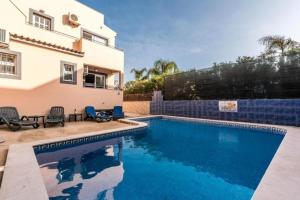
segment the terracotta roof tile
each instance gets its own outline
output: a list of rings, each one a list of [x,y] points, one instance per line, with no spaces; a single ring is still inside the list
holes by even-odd
[[[65,47],[51,43],[49,43],[45,41],[37,40],[33,38],[23,36],[23,35],[14,34],[10,34],[11,37],[23,40],[29,41],[33,43],[36,43],[41,45],[53,47],[53,48],[65,51],[67,51],[78,54],[83,55],[84,53],[85,52],[77,51],[77,50]]]

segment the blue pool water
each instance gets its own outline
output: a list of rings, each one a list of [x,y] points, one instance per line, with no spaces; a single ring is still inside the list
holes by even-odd
[[[283,135],[238,128],[227,128],[191,122],[165,119],[144,120],[149,124],[149,128],[135,132],[131,135],[106,140],[47,152],[37,153],[37,157],[48,193],[51,200],[100,200],[104,199],[127,200],[146,200],[151,199],[160,200],[179,200],[212,199],[235,200],[250,199],[283,138]]]

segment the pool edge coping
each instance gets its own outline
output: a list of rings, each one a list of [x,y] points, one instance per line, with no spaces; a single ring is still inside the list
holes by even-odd
[[[300,172],[298,172],[298,178],[294,176],[296,171],[300,168],[300,147],[298,147],[298,151],[293,151],[294,154],[290,154],[290,142],[299,142],[293,146],[300,145],[300,129],[296,127],[253,123],[219,120],[215,120],[199,118],[180,117],[164,115],[153,115],[151,116],[133,117],[131,118],[120,120],[120,122],[135,125],[135,126],[85,133],[66,137],[56,138],[21,144],[10,145],[4,172],[0,193],[0,199],[8,199],[19,200],[28,198],[33,200],[37,199],[38,200],[48,199],[48,195],[33,149],[34,146],[44,144],[83,137],[103,134],[104,135],[109,133],[146,127],[148,125],[143,122],[133,121],[136,119],[158,118],[181,119],[189,121],[222,122],[233,124],[251,125],[270,127],[274,127],[286,130],[285,136],[282,141],[266,171],[254,193],[252,199],[258,200],[263,199],[292,199],[296,194],[300,196],[300,192],[297,187],[300,183]],[[21,179],[15,179],[17,174],[27,175]],[[28,155],[26,160],[26,154],[20,159],[20,155],[24,154],[24,150]],[[284,164],[293,165],[289,167]],[[27,179],[32,181],[21,181]],[[36,195],[32,198],[33,193]],[[291,187],[283,187],[287,185]]]

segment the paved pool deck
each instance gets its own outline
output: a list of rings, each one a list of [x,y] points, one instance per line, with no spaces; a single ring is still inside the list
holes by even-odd
[[[300,199],[300,128],[294,127],[284,127],[287,131],[287,132],[283,140],[271,162],[265,174],[259,184],[252,198],[252,199],[275,200],[285,200]]]
[[[75,135],[70,135],[32,142],[13,144],[9,145],[9,150],[2,185],[0,191],[0,200],[22,200],[24,199],[39,200],[49,199],[32,146],[42,144],[46,144],[59,141],[104,134],[108,134],[111,132],[127,130],[144,127],[148,126],[145,123],[132,121],[129,119],[122,121],[127,124],[123,127],[106,130],[86,133],[79,133]],[[286,134],[273,159],[252,198],[256,200],[280,200],[300,199],[300,128],[296,127],[269,125],[248,123],[227,121],[221,121],[227,123],[254,126],[273,127],[286,130]],[[194,119],[182,117],[174,117],[178,119],[199,121],[221,122],[218,120]],[[175,118],[171,116],[162,116],[168,118]]]

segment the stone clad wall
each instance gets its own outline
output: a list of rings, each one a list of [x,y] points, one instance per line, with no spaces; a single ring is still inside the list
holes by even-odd
[[[163,99],[160,92],[155,93],[154,97],[150,105],[150,114],[159,114],[176,116],[180,116],[200,118],[215,119],[233,121],[239,121],[270,124],[289,125],[300,126],[300,99],[249,99],[237,100],[238,104],[238,112],[219,112],[219,100],[205,100],[183,101],[163,101]]]
[[[123,104],[123,109],[125,113],[131,113],[145,115],[149,115],[150,113],[150,101],[124,101]]]

